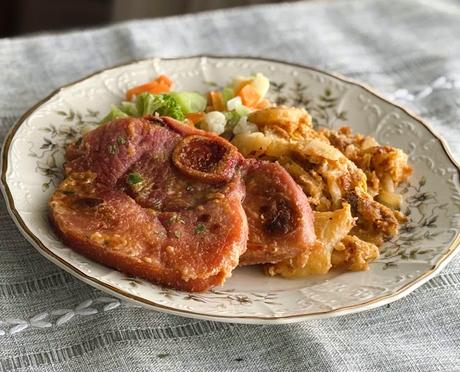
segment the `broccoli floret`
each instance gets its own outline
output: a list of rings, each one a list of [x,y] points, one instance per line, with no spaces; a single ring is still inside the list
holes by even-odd
[[[171,96],[167,94],[161,94],[141,93],[136,99],[136,106],[139,116],[149,115],[152,114],[157,113],[162,116],[169,116],[178,120],[182,121],[186,118],[183,113],[175,99]]]
[[[165,103],[163,107],[158,110],[159,114],[165,116],[169,116],[181,121],[182,121],[186,118],[185,117],[180,107],[175,99],[171,96],[167,94],[163,94],[163,99]]]

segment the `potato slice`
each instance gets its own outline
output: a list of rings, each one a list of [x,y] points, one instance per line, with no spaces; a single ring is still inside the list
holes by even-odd
[[[311,127],[311,116],[303,109],[281,106],[276,107],[272,107],[253,112],[248,117],[249,121],[257,125],[259,129],[272,128],[279,128],[285,131],[290,135],[291,135],[302,126],[307,126]]]
[[[314,274],[324,274],[328,272],[332,266],[331,258],[333,249],[339,242],[347,236],[354,225],[354,219],[351,214],[351,209],[349,204],[344,204],[342,208],[331,212],[314,212],[315,217],[314,224],[317,241],[315,247],[311,252],[306,263],[303,266],[298,264],[304,260],[293,259],[285,261],[272,265],[267,268],[267,273],[272,276],[279,275],[289,278],[294,278],[305,277]]]

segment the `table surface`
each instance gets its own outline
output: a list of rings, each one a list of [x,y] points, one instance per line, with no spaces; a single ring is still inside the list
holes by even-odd
[[[40,256],[22,237],[11,220],[2,200],[0,207],[0,370],[74,371],[187,370],[321,370],[340,371],[375,370],[460,371],[460,254],[440,274],[405,298],[387,306],[362,313],[336,318],[273,326],[236,325],[188,319],[132,307],[113,299],[75,279]],[[98,70],[132,60],[154,56],[169,57],[203,54],[241,55],[267,57],[311,65],[338,72],[371,85],[430,121],[438,132],[446,138],[458,160],[460,152],[460,2],[453,0],[411,0],[392,2],[384,0],[337,1],[260,6],[162,19],[123,23],[105,28],[0,40],[0,141],[22,112],[56,88]]]

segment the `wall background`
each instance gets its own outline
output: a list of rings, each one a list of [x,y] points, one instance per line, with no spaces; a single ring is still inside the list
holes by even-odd
[[[50,0],[43,1],[35,0],[6,0],[0,2],[0,38],[39,32],[64,30],[74,28],[105,25],[114,22],[132,19],[162,17],[230,7],[245,6],[266,3],[275,3],[284,2],[285,0],[162,0]]]

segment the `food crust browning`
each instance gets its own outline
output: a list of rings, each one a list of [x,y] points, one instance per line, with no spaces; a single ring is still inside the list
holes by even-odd
[[[107,123],[86,135],[67,149],[66,176],[50,200],[50,219],[61,238],[75,250],[95,260],[131,275],[135,275],[174,288],[190,291],[201,291],[223,283],[240,261],[240,255],[244,264],[276,262],[294,257],[310,249],[314,238],[312,214],[305,196],[289,175],[279,164],[244,159],[234,146],[220,137],[185,125],[170,118],[146,117],[121,119]],[[250,233],[246,213],[250,214]],[[245,199],[246,187],[251,197]],[[249,246],[249,256],[243,255]]]

